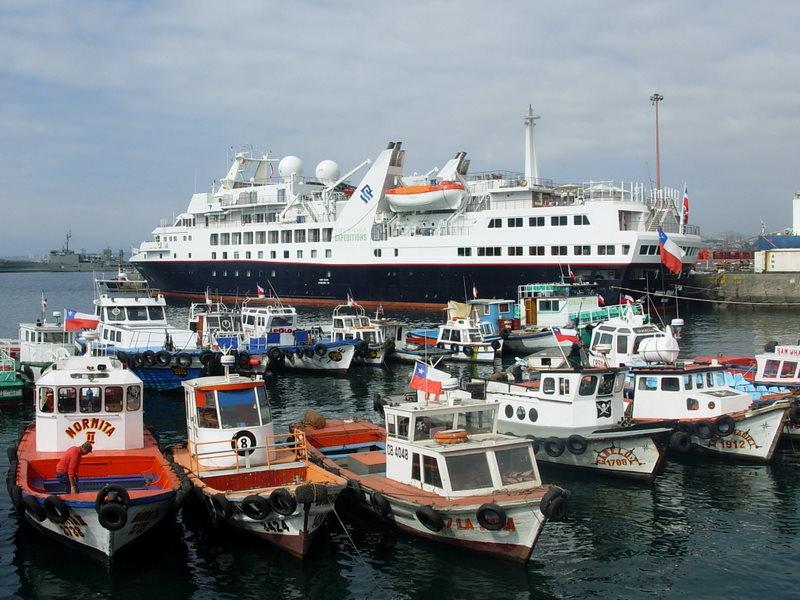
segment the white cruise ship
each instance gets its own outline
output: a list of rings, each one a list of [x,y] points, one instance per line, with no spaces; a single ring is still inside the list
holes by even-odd
[[[337,164],[327,159],[316,166],[315,177],[304,177],[302,161],[293,155],[280,159],[237,153],[226,176],[209,192],[194,194],[185,213],[153,230],[153,239],[142,243],[130,261],[165,296],[202,299],[207,288],[224,297],[252,295],[269,285],[285,300],[297,304],[337,304],[350,293],[365,305],[442,307],[450,300],[478,294],[483,298],[512,296],[520,283],[553,282],[569,276],[596,283],[601,294],[611,303],[620,295],[616,286],[661,289],[676,278],[660,265],[657,228],[661,227],[684,251],[682,278],[695,262],[701,241],[696,227],[681,222],[681,191],[670,188],[654,190],[637,183],[596,182],[562,185],[538,177],[534,138],[535,117],[530,109],[525,117],[525,173],[494,171],[469,174],[466,153],[459,152],[441,168],[420,176],[403,176],[404,151],[400,142],[391,143],[373,162],[368,160],[342,176]],[[355,189],[345,182],[366,166],[370,167]]]

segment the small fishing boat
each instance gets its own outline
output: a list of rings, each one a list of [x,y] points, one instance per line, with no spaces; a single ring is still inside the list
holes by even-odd
[[[263,380],[231,374],[227,370],[233,363],[233,356],[223,356],[224,376],[204,377],[184,382],[188,438],[187,445],[173,447],[174,462],[183,469],[194,488],[195,494],[215,525],[228,527],[254,535],[302,559],[308,552],[314,537],[323,525],[346,481],[318,466],[309,463],[305,438],[299,433],[287,439],[287,434],[275,436],[269,404]]]
[[[20,377],[17,371],[17,366],[8,349],[0,346],[0,401],[17,400],[23,397],[24,382]]]
[[[35,422],[25,430],[17,447],[9,449],[9,494],[18,513],[37,530],[103,558],[111,559],[124,547],[158,524],[172,508],[179,506],[188,490],[160,451],[156,438],[143,424],[142,381],[111,356],[92,356],[87,349],[87,354],[58,359],[36,382],[35,405]],[[83,456],[78,469],[77,493],[72,493],[69,484],[62,483],[56,476],[57,464],[67,450],[86,442],[93,444],[92,452]],[[87,341],[94,337],[90,331]]]
[[[448,360],[464,362],[491,362],[502,353],[503,340],[499,334],[493,332],[492,325],[487,322],[480,322],[476,309],[472,305],[458,302],[450,301],[447,305],[445,322],[436,329],[426,328],[413,328],[407,333],[406,340],[411,343],[434,345],[441,350],[450,350],[452,353]]]
[[[354,361],[358,364],[377,366],[385,365],[386,358],[394,349],[394,339],[386,339],[384,327],[373,324],[362,306],[348,298],[348,302],[335,307],[332,318],[331,342],[347,342],[355,345],[356,351]]]
[[[557,520],[563,516],[567,492],[560,488],[542,484],[530,441],[497,433],[497,415],[499,403],[466,399],[452,404],[442,395],[425,402],[401,402],[383,407],[386,419],[385,428],[364,420],[328,419],[321,428],[306,422],[293,425],[293,431],[305,434],[312,455],[332,472],[339,473],[348,480],[349,497],[356,508],[416,536],[521,562],[528,561],[542,529],[548,520]]]
[[[452,350],[440,348],[423,343],[419,343],[407,341],[401,341],[396,343],[394,351],[390,357],[396,360],[407,362],[446,360],[454,354]]]
[[[19,370],[24,373],[30,381],[35,381],[45,369],[54,363],[58,358],[67,356],[74,355],[76,350],[75,339],[75,331],[66,331],[60,319],[62,315],[60,311],[52,312],[55,322],[48,322],[45,315],[46,301],[43,296],[41,314],[35,322],[19,323]]]
[[[430,182],[419,185],[406,185],[388,189],[384,191],[390,207],[393,212],[411,212],[441,210],[454,210],[460,205],[467,193],[464,184],[458,181],[444,181],[430,180]]]

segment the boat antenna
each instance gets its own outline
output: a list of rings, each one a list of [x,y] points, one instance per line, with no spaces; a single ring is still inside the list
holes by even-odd
[[[465,278],[462,274],[462,281],[464,292],[465,303],[469,302],[468,301],[467,289],[466,286]]]
[[[272,284],[270,279],[268,279],[268,284],[270,289],[274,295],[275,298],[278,306],[282,308],[283,306],[279,296],[278,296],[277,292]]]

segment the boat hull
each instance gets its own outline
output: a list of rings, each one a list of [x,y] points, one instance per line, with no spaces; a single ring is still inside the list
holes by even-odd
[[[715,435],[707,440],[692,434],[692,448],[701,452],[721,455],[729,458],[752,461],[767,462],[771,459],[787,420],[787,415],[789,407],[788,402],[782,402],[771,406],[746,412],[744,417],[735,419],[735,432],[725,438]]]
[[[560,346],[568,351],[572,346],[572,341],[558,342],[552,333],[549,329],[545,331],[533,332],[512,332],[504,341],[503,350],[513,354],[520,354],[529,353],[545,349],[555,348]]]
[[[328,344],[325,347],[325,353],[321,355],[316,353],[311,346],[299,353],[297,347],[285,353],[283,348],[279,357],[272,357],[268,354],[260,356],[262,366],[267,370],[280,370],[287,369],[291,370],[314,371],[343,374],[347,372],[354,360],[355,354],[355,346],[351,344],[332,345]]]
[[[203,372],[203,366],[192,366],[187,368],[178,366],[169,366],[167,367],[144,367],[131,369],[143,382],[145,389],[153,391],[165,391],[180,390],[182,382],[202,376]]]

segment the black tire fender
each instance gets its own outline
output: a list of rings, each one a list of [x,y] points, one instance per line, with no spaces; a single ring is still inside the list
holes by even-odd
[[[143,361],[141,355],[137,353],[135,353],[128,356],[128,365],[130,369],[140,369],[143,365]]]
[[[555,437],[549,437],[542,442],[543,449],[548,456],[555,458],[560,457],[564,453],[565,447],[565,443],[561,438]]]
[[[208,367],[214,360],[214,353],[209,350],[203,350],[199,356],[199,360],[202,365]]]
[[[557,521],[561,520],[564,516],[566,499],[568,493],[563,489],[557,486],[552,486],[550,490],[544,495],[540,501],[540,509],[542,513],[548,520]]]
[[[119,361],[124,364],[127,364],[128,360],[128,354],[123,351],[119,350],[116,352],[116,356]]]
[[[162,351],[157,352],[155,356],[155,360],[157,365],[163,367],[168,367],[172,362],[172,356],[169,352],[165,350],[160,350]]]
[[[147,350],[141,353],[141,358],[142,364],[147,367],[151,367],[155,366],[156,362],[156,353],[151,350]]]
[[[501,336],[505,341],[510,336],[511,332],[511,330],[507,328],[504,328],[501,332]]]
[[[690,436],[695,433],[695,428],[693,423],[689,422],[681,422],[678,426],[678,430],[686,433]]]
[[[714,433],[714,429],[709,421],[702,420],[698,421],[694,424],[695,430],[695,435],[700,438],[706,440],[711,438]]]
[[[672,433],[669,440],[669,448],[680,453],[685,453],[689,451],[691,444],[691,438],[689,434],[684,431],[678,430]]]
[[[497,340],[493,340],[490,345],[491,345],[492,349],[496,351],[500,349],[501,345],[499,341]]]
[[[68,519],[70,515],[70,509],[64,500],[60,497],[56,495],[50,495],[43,501],[43,506],[49,520],[59,525],[65,523]]]
[[[211,504],[215,513],[217,516],[225,519],[229,519],[233,513],[233,506],[230,500],[222,493],[216,493],[210,497]]]
[[[385,518],[391,515],[392,512],[390,503],[382,493],[378,492],[372,492],[370,499],[370,503],[373,509],[380,517]]]
[[[244,515],[253,520],[262,521],[266,519],[272,511],[272,507],[268,499],[257,494],[251,494],[244,498],[240,503],[240,507]]]
[[[277,488],[271,492],[269,499],[271,505],[276,513],[285,516],[289,516],[293,514],[297,507],[297,501],[288,489],[284,488]]]
[[[325,356],[326,352],[326,349],[324,345],[320,343],[317,343],[314,347],[314,351],[317,356],[321,358]]]
[[[249,366],[250,354],[246,351],[240,351],[236,359],[236,363],[240,368],[244,368]]]
[[[295,488],[294,493],[295,498],[298,504],[310,504],[314,502],[315,496],[314,484],[308,483],[306,484],[300,485]],[[294,442],[293,437],[290,443]]]
[[[500,506],[494,503],[487,503],[480,506],[476,514],[476,518],[479,524],[485,529],[492,531],[499,531],[507,524],[507,515],[505,510]]]
[[[192,358],[189,354],[185,353],[180,353],[175,357],[175,361],[177,365],[181,367],[186,368],[190,367],[192,363]]]
[[[117,503],[110,503],[102,506],[98,512],[98,522],[106,529],[110,531],[116,531],[122,529],[127,523],[128,518],[127,509],[124,505]]]
[[[15,510],[18,516],[24,515],[25,508],[25,504],[23,502],[22,489],[17,485],[15,484],[10,486],[10,497]]]
[[[95,504],[96,511],[99,513],[102,507],[108,504],[120,504],[126,508],[129,506],[130,500],[130,496],[126,489],[118,485],[111,484],[104,487],[97,493]],[[111,498],[111,494],[115,494],[114,498]]]
[[[416,509],[415,514],[418,519],[428,530],[439,533],[444,527],[444,517],[430,505],[423,505]]]
[[[715,421],[713,425],[715,433],[721,437],[726,437],[734,433],[736,427],[734,419],[729,415],[726,414],[721,416]]]
[[[268,352],[268,357],[272,360],[276,361],[279,360],[282,354],[280,349],[276,347],[272,347]]]
[[[23,495],[22,501],[27,512],[31,514],[31,516],[39,522],[43,522],[47,517],[47,513],[43,507],[34,496],[28,495]]]
[[[577,455],[581,455],[585,453],[588,447],[588,442],[583,436],[576,434],[572,434],[567,438],[566,443],[566,447],[572,454]]]

